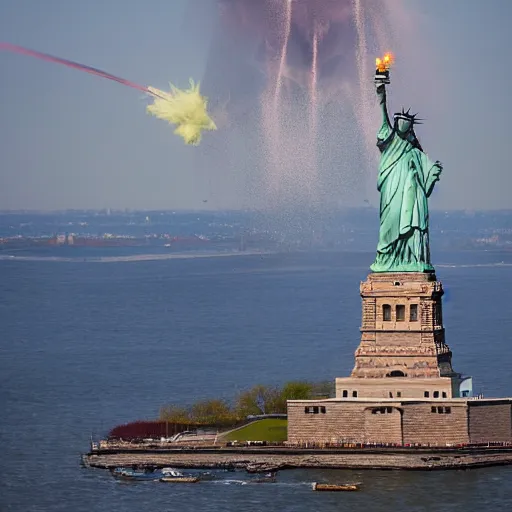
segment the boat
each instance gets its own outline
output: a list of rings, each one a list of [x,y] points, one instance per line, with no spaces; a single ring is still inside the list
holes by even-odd
[[[200,478],[196,476],[186,475],[177,470],[170,468],[162,468],[162,475],[159,481],[166,483],[194,483],[199,482]]]
[[[151,469],[145,469],[121,467],[117,467],[112,471],[112,475],[116,478],[127,480],[158,480],[162,476],[160,472],[157,472]]]
[[[311,485],[314,491],[357,491],[361,488],[356,484],[324,484],[315,482]]]

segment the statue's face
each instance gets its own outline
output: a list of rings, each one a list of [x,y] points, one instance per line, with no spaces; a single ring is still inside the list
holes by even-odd
[[[409,120],[399,118],[397,121],[397,129],[400,133],[405,134],[412,128],[412,122]]]

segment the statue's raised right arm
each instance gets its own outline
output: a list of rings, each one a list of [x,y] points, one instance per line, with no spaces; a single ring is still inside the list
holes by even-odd
[[[392,126],[390,122],[387,107],[386,87],[385,84],[376,82],[376,88],[377,96],[381,110],[382,120],[381,126],[378,132],[377,136],[378,142],[385,140],[390,134],[392,130]]]

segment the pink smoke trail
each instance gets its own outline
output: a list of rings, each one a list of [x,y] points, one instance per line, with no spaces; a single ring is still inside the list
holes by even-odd
[[[287,163],[278,157],[283,152],[280,146],[280,122],[276,106],[276,97],[272,99],[270,91],[266,90],[261,97],[261,114],[262,130],[265,135],[266,178],[269,189],[271,201],[277,198],[280,186],[280,177],[283,175],[278,171],[280,162],[285,165]]]
[[[142,91],[153,96],[161,97],[153,91],[149,90],[147,86],[143,86],[93,67],[85,65],[69,60],[57,57],[51,55],[8,43],[0,42],[0,50],[4,50],[10,52],[32,56],[39,59],[64,65],[68,67],[76,69],[114,81],[135,89]]]
[[[318,28],[315,23],[313,39],[312,57],[311,76],[311,88],[310,111],[311,137],[311,150],[310,148],[312,162],[311,163],[312,170],[315,176],[310,178],[316,178],[317,170],[316,152],[318,140],[318,41]],[[314,179],[309,179],[307,183],[311,186]]]
[[[372,84],[369,73],[368,48],[366,33],[365,17],[363,9],[362,0],[353,0],[354,16],[358,40],[356,51],[356,56],[359,79],[359,106],[361,110],[360,124],[364,137],[364,153],[368,172],[372,173],[376,159],[374,149],[374,133],[373,96]],[[372,20],[371,14],[368,18]]]
[[[284,0],[285,4],[284,23],[284,36],[280,52],[279,65],[276,77],[273,102],[270,101],[270,91],[267,90],[263,95],[261,101],[263,130],[266,135],[267,179],[273,199],[277,198],[281,184],[279,177],[278,168],[289,165],[288,161],[282,158],[281,123],[280,113],[282,113],[281,96],[281,92],[283,85],[283,75],[286,65],[289,39],[291,31],[292,15],[292,0]],[[286,169],[282,169],[285,175]]]
[[[285,33],[283,43],[281,50],[280,60],[278,73],[276,81],[275,96],[275,108],[278,105],[282,86],[282,77],[284,69],[286,65],[287,51],[289,39],[291,31],[292,11],[292,0],[285,0],[286,4],[285,17]]]

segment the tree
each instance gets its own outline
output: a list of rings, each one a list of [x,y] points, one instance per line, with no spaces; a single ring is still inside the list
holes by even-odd
[[[273,413],[280,412],[280,390],[276,388],[262,385],[257,385],[249,390],[241,393],[237,397],[235,409],[237,415],[240,419],[244,419],[250,415],[270,414]]]
[[[234,415],[228,404],[225,401],[217,399],[210,400],[205,400],[197,402],[191,407],[191,416],[193,420],[198,423],[208,425],[223,425],[235,422],[234,421]]]
[[[311,397],[315,399],[328,398],[335,397],[335,381],[325,381],[321,382],[312,384],[312,390]]]
[[[182,424],[187,424],[191,422],[190,413],[188,409],[184,407],[177,406],[171,405],[163,406],[160,410],[160,419],[171,423]]]
[[[286,383],[283,387],[281,392],[281,396],[286,400],[307,400],[311,399],[313,389],[313,385],[311,383],[303,381],[291,381]]]
[[[281,390],[275,409],[275,413],[287,413],[287,400],[307,400],[312,398],[312,389],[313,385],[308,382],[298,381],[292,381],[284,384],[283,388]]]
[[[248,416],[253,415],[287,413],[287,400],[304,400],[334,397],[334,382],[311,383],[304,381],[291,381],[284,384],[281,389],[269,386],[257,385],[237,396],[235,407],[231,408],[226,401],[218,399],[205,400],[197,402],[189,408],[171,405],[162,407],[160,411],[160,419],[177,424],[197,424],[227,426],[232,424],[239,420],[244,420]]]

